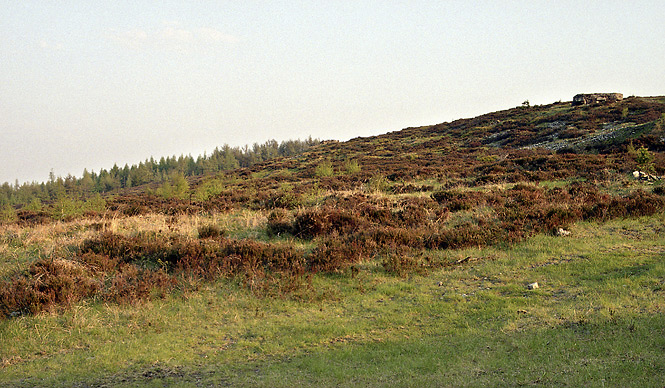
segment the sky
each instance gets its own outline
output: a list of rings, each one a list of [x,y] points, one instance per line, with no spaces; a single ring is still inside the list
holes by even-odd
[[[564,0],[426,1],[333,1],[135,1],[61,1],[0,0],[0,182],[45,182],[52,170],[56,176],[81,176],[85,167],[90,171],[134,164],[153,156],[201,155],[225,144],[237,146],[275,140],[315,138],[341,140],[382,134],[408,127],[434,124],[515,107],[528,99],[532,105],[571,100],[576,93],[613,92],[641,96],[665,95],[665,1],[568,1]]]

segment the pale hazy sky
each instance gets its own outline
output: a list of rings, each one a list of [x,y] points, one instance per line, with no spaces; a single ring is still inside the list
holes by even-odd
[[[0,182],[46,181],[50,170],[63,177],[70,173],[80,177],[84,168],[92,170],[137,163],[147,158],[185,154],[199,155],[225,143],[236,146],[274,139],[279,141],[307,137],[341,140],[384,133],[412,126],[433,124],[518,106],[527,98],[533,105],[569,100],[579,92],[614,92],[644,96],[665,94],[665,1],[558,1],[554,0],[496,1],[184,1],[50,1],[0,0]]]

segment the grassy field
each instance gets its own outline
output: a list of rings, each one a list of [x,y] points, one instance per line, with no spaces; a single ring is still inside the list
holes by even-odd
[[[0,321],[0,385],[10,387],[55,386],[311,386],[449,386],[454,387],[507,386],[659,387],[665,385],[665,214],[648,217],[573,225],[570,237],[538,235],[514,246],[426,252],[436,261],[459,264],[410,272],[402,277],[386,272],[380,258],[362,263],[343,273],[312,275],[311,288],[316,293],[305,298],[256,298],[238,279],[198,284],[198,291],[182,290],[162,298],[133,305],[120,305],[89,300],[68,309]],[[5,229],[0,254],[0,275],[5,275],[37,256],[58,253],[66,256],[67,246],[91,233],[81,221],[19,230]],[[228,220],[240,230],[252,230],[258,216],[250,213]],[[129,221],[112,226],[118,230],[132,227]],[[526,289],[532,282],[539,282],[539,289]],[[188,219],[193,225],[206,220]],[[158,219],[150,222],[159,229]]]

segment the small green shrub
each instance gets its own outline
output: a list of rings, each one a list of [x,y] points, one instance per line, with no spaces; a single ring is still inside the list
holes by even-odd
[[[346,160],[344,164],[344,169],[347,174],[352,174],[357,173],[361,171],[361,167],[357,161],[355,160]]]
[[[374,176],[366,183],[365,187],[367,192],[372,193],[386,193],[390,191],[390,183],[385,176]]]
[[[0,208],[0,223],[8,223],[13,222],[17,220],[17,217],[15,209],[11,206],[7,204]]]
[[[206,181],[197,188],[193,196],[195,200],[201,202],[206,201],[213,197],[218,195],[224,191],[226,187],[226,182],[221,179],[212,179],[207,181]]]
[[[98,192],[96,195],[86,200],[83,206],[85,212],[103,212],[106,206],[106,202]]]
[[[43,209],[43,205],[40,199],[38,198],[33,198],[29,204],[24,208],[27,210],[37,212],[41,211]]]
[[[334,170],[333,166],[331,162],[326,160],[318,164],[315,168],[315,175],[318,177],[329,177],[334,175]]]
[[[52,206],[50,213],[52,218],[61,221],[70,220],[74,218],[82,216],[86,210],[85,206],[85,202],[80,200],[66,197],[62,197],[55,202]]]
[[[635,156],[635,160],[637,164],[638,169],[641,171],[653,173],[655,170],[653,160],[655,159],[648,149],[644,147],[640,147],[636,152]]]
[[[156,190],[156,194],[166,199],[186,199],[189,193],[189,185],[187,181],[182,174],[177,174],[172,176],[168,179]]]
[[[481,162],[494,162],[498,160],[500,158],[496,155],[478,155],[476,159]]]

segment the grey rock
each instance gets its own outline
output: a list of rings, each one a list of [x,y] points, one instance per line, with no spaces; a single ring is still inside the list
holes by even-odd
[[[597,104],[610,103],[622,100],[624,96],[620,93],[594,93],[592,94],[579,94],[574,96],[572,104],[574,106],[592,104]]]

